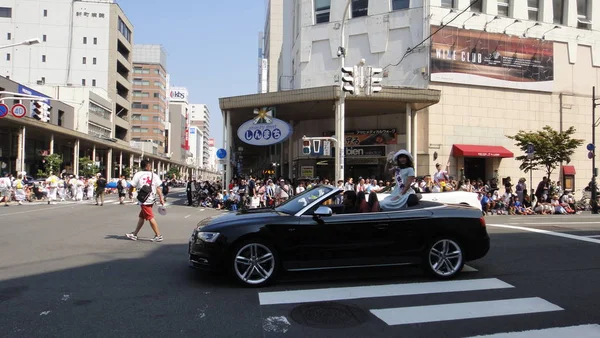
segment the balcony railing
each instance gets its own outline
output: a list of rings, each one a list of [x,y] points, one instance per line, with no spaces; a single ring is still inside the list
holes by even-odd
[[[280,76],[278,82],[278,90],[280,91],[293,90],[294,88],[294,77],[292,76]]]

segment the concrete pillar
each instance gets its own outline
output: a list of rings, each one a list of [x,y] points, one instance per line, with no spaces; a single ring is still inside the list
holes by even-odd
[[[50,134],[49,150],[49,154],[51,155],[54,154],[54,134]]]
[[[134,158],[134,156],[135,155],[131,154],[129,156],[129,165],[131,172],[132,176],[133,174]]]
[[[414,161],[413,166],[414,164],[415,173],[416,173],[418,169],[417,165],[418,157],[418,147],[417,140],[418,132],[417,117],[417,113],[416,111],[412,111],[412,149],[411,153],[413,156]]]
[[[123,153],[124,152],[120,151],[119,158],[119,178],[123,173]]]
[[[226,174],[225,178],[224,187],[229,194],[229,183],[232,178],[233,169],[231,163],[231,152],[233,149],[233,142],[231,130],[231,111],[225,111],[226,116],[225,123],[226,127],[226,131],[225,138],[226,146],[225,148],[227,152],[226,161]]]
[[[406,128],[405,137],[406,142],[405,149],[410,152],[413,156],[414,157],[416,155],[411,153],[412,145],[412,110],[411,106],[407,102],[406,107],[406,115],[405,113],[406,120],[405,124]]]
[[[92,151],[92,159],[94,165],[96,161],[96,146],[94,143]]]
[[[78,139],[76,139],[74,143],[73,158],[73,173],[75,176],[79,176],[79,162],[80,144],[80,140]]]
[[[112,168],[113,156],[113,152],[112,148],[108,148],[107,155],[106,172],[107,170],[106,177],[107,181],[110,181],[112,178]]]
[[[154,172],[155,168],[155,162],[156,161],[152,160],[152,172]]]
[[[287,175],[290,180],[293,180],[293,142],[293,135],[288,138],[288,175]],[[293,121],[289,122],[293,129]]]
[[[25,127],[19,128],[17,144],[16,167],[16,171],[18,172],[22,172],[26,170],[25,169],[23,165],[23,160],[24,153],[23,149],[24,149],[23,145],[24,133]]]

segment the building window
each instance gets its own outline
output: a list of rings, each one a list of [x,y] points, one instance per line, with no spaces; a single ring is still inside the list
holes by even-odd
[[[124,36],[127,41],[131,42],[131,31],[120,17],[119,16],[118,23],[118,28],[120,33]]]
[[[154,104],[153,106],[153,110],[155,110],[155,111],[159,110],[159,105],[158,104]]]
[[[81,82],[82,86],[85,86],[86,84],[86,80],[84,79],[83,78]]]
[[[109,121],[111,116],[112,115],[110,111],[98,105],[93,102],[89,102],[89,112]]]
[[[133,92],[133,96],[136,97],[149,97],[149,93],[147,92],[143,92],[138,90],[134,90]]]
[[[329,22],[330,12],[330,6],[331,0],[315,0],[314,2],[315,10],[314,8],[315,14],[315,21],[317,24],[320,23],[325,23]]]
[[[497,0],[498,11],[498,15],[508,17],[509,15],[509,6],[510,8],[509,1],[511,0]]]
[[[97,63],[97,59],[95,56],[93,59],[93,64],[96,65]]]
[[[87,44],[87,37],[83,37],[83,44]]]
[[[483,9],[482,3],[483,5],[483,0],[480,0],[472,4],[470,8],[471,12],[482,13],[482,7]]]
[[[564,6],[564,0],[553,0],[553,23],[558,24],[563,24]]]
[[[589,11],[588,0],[577,0],[577,10],[578,28],[585,29],[591,29],[591,20],[589,20],[589,14],[588,16]]]
[[[45,42],[47,42],[47,35],[44,34],[42,37],[42,41]]]
[[[41,77],[42,84],[45,84],[46,80],[45,77]]]
[[[7,34],[7,40],[11,40],[12,36],[10,32],[8,33]]]
[[[93,44],[96,45],[97,45],[97,39],[95,36],[93,39]]]
[[[48,16],[48,11],[49,10],[45,9],[43,11],[43,16],[46,17]]]
[[[6,60],[9,61],[10,61],[11,57],[11,55],[12,54],[8,53],[6,55]]]
[[[155,98],[159,98],[159,93],[154,93],[153,96]]]
[[[410,0],[391,0],[392,11],[393,10],[408,9],[410,6]]]
[[[158,134],[162,134],[162,130],[158,129],[159,128],[155,128],[153,129],[154,133]]]
[[[441,3],[441,7],[448,8],[455,8],[454,0],[442,0]]]
[[[360,17],[369,15],[368,14],[368,0],[352,0],[351,5],[351,12],[352,18]]]
[[[87,63],[87,59],[88,58],[84,57],[82,59],[83,64],[86,64]]]
[[[528,0],[528,19],[532,21],[538,21],[539,19],[539,0]]]
[[[132,108],[137,109],[149,109],[149,105],[147,104],[143,104],[140,102],[135,102],[132,104]]]
[[[64,122],[64,118],[65,112],[61,110],[58,110],[58,122],[57,120],[58,126],[63,126]]]
[[[153,121],[156,122],[160,122],[161,120],[159,116],[153,116]]]
[[[9,18],[13,17],[12,16],[12,8],[6,7],[0,7],[0,17]]]
[[[42,55],[42,62],[46,62],[46,55]]]
[[[96,84],[96,79],[92,79],[92,86],[94,86],[95,88]]]

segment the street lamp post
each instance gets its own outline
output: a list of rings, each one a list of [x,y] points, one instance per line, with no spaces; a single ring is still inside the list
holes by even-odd
[[[0,46],[0,49],[2,49],[14,47],[24,45],[32,45],[41,43],[39,38],[32,38],[34,39],[29,39],[21,42],[7,45]]]
[[[340,180],[344,181],[345,144],[345,103],[346,93],[343,89],[344,83],[340,76],[340,92],[339,107],[336,111],[336,128],[337,146],[338,148],[335,155],[336,181]],[[340,72],[345,66],[346,49],[345,38],[345,25],[348,15],[348,13],[352,0],[347,0],[341,24],[341,45],[338,51],[340,58]]]
[[[596,106],[598,105],[596,95],[595,86],[593,86],[592,101],[592,149],[590,150],[592,154],[591,158],[592,160],[592,180],[590,185],[591,191],[591,202],[590,200],[591,210],[592,214],[598,214],[598,204],[597,197],[598,199],[597,190],[597,185],[596,181],[597,175],[597,170],[595,164],[595,148],[596,150],[595,141],[595,131],[597,123],[595,114]]]

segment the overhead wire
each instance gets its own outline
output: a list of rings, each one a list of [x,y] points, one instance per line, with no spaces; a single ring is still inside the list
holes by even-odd
[[[382,68],[384,70],[391,66],[395,67],[401,64],[404,59],[415,50],[421,46],[430,39],[441,30],[443,29],[472,7],[475,4],[484,0],[474,0],[467,7],[462,10],[453,18],[446,23],[441,25],[436,31],[432,33],[426,38],[413,47],[408,49],[396,64],[391,64],[391,63]]]

